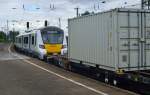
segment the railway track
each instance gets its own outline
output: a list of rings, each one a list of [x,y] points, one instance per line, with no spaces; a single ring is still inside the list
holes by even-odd
[[[65,69],[60,68],[60,65],[52,64],[42,64],[46,62],[42,60],[40,60],[36,59],[38,58],[33,58],[31,57],[30,59],[26,59],[30,61],[26,61],[28,62],[32,62],[31,64],[35,65],[33,64],[36,63],[35,66],[37,66],[41,68],[43,68],[43,70],[47,70],[45,71],[52,70],[49,72],[54,72],[58,75],[59,74],[64,78],[73,79],[73,80],[78,82],[81,83],[82,83],[89,86],[90,87],[92,87],[94,89],[102,89],[102,91],[110,93],[107,95],[125,95],[123,94],[128,95],[138,95],[138,94],[125,90],[109,85],[106,84],[95,80],[92,79],[94,78],[86,77],[84,74],[84,76],[81,74],[74,73],[73,69],[72,72],[64,70]],[[11,49],[13,50],[10,50],[17,53],[15,54],[19,54],[21,55],[24,53],[18,52],[16,52],[12,47]],[[28,55],[29,56],[26,52],[25,55]]]
[[[148,71],[143,71],[139,72],[140,74],[146,76],[150,77],[150,70]]]
[[[145,80],[148,79],[146,78],[150,79],[150,71],[135,72],[134,71],[133,76],[128,76],[128,74],[126,74],[126,76],[131,77],[135,76],[134,74],[136,73],[137,76],[137,72],[140,76],[138,76],[138,79],[141,79],[142,76],[142,80],[145,81],[145,84],[140,82],[136,82],[138,81],[134,78],[130,80],[129,80],[125,78],[121,78],[123,77],[118,78],[119,83],[118,81],[117,85],[112,84],[112,82],[109,82],[105,83],[107,82],[103,79],[105,78],[100,78],[99,75],[98,76],[96,72],[95,74],[95,70],[91,68],[91,69],[84,67],[84,69],[81,65],[81,67],[72,66],[70,71],[76,73],[77,73],[84,76],[94,79],[110,85],[110,86],[115,87],[129,91],[139,94],[146,95],[150,95],[150,81]],[[56,67],[61,67],[62,69],[62,66],[59,62],[59,58],[54,57],[56,58],[54,59],[52,59],[48,61],[45,62],[50,63],[55,63],[52,65],[58,66]],[[63,67],[63,69],[67,69],[65,68]],[[26,54],[27,55],[29,56],[30,55]],[[33,57],[32,55],[31,57]]]
[[[81,66],[81,67],[72,66],[72,70],[71,71],[82,75],[88,77],[92,78],[93,79],[97,80],[110,85],[111,86],[116,87],[130,91],[134,92],[138,94],[145,95],[150,95],[150,70],[146,71],[134,72],[133,71],[131,75],[131,73],[126,73],[124,76],[126,77],[118,77],[117,84],[118,85],[114,85],[111,81],[111,80],[108,82],[105,81],[105,79],[100,77],[100,75],[96,75],[98,74],[94,72],[96,72],[95,69],[91,69],[84,67]],[[60,62],[56,62],[58,58],[57,58],[54,63],[56,64],[52,64],[59,67],[61,66],[58,63]],[[52,61],[51,63],[53,63]],[[128,76],[128,80],[127,78]]]

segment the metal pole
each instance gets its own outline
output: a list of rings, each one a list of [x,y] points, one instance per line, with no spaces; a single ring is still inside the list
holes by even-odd
[[[148,0],[148,9],[150,9],[150,0]]]
[[[4,27],[1,27],[1,32],[2,40],[5,40],[5,36],[3,35],[4,33]]]
[[[9,30],[9,26],[8,25],[9,21],[7,19],[7,31],[6,36],[6,40],[8,40],[8,35],[7,37]]]
[[[77,7],[75,8],[77,17],[79,16],[79,9],[81,8]]]
[[[13,23],[13,27],[12,36],[13,44],[14,42],[14,32],[15,34],[14,30],[15,32],[14,25]]]
[[[61,18],[59,18],[59,28],[61,28]]]
[[[144,9],[144,0],[141,0],[141,9]]]

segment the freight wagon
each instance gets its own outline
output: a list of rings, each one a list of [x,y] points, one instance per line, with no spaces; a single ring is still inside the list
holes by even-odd
[[[99,71],[98,75],[105,77],[105,82],[107,82],[114,77],[113,83],[116,84],[116,79],[115,81],[116,75],[120,75],[126,73],[126,75],[122,75],[125,77],[132,78],[137,81],[139,80],[146,81],[140,76],[134,77],[133,78],[131,73],[133,72],[149,70],[150,68],[150,10],[132,9],[128,9],[120,8],[118,9],[114,9],[109,11],[96,14],[94,14],[87,16],[83,16],[71,19],[68,20],[69,37],[68,40],[69,41],[68,48],[68,58],[71,63],[71,64],[75,64],[87,66],[91,68],[94,68]],[[133,76],[135,76],[134,73]]]

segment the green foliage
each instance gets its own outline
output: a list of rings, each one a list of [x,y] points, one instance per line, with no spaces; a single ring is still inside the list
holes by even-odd
[[[81,13],[81,16],[90,15],[90,12],[89,11],[85,11],[82,15]]]
[[[13,41],[14,43],[15,39],[15,37],[20,33],[17,31],[9,31],[9,34],[7,36],[4,32],[0,31],[0,42],[6,42]]]
[[[10,39],[10,40],[14,42],[15,41],[15,37],[20,33],[17,31],[9,31],[9,35],[8,35]]]
[[[0,31],[0,42],[4,42],[6,39],[6,34],[4,32]]]
[[[82,16],[86,16],[87,15],[94,14],[94,12],[85,11],[85,12],[80,15]]]

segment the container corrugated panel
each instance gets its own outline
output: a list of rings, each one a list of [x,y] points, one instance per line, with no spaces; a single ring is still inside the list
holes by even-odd
[[[102,68],[107,70],[116,71],[120,69],[127,71],[141,70],[145,70],[150,69],[150,11],[146,10],[126,9],[115,9],[110,11],[96,14],[88,16],[75,18],[73,19],[69,19],[69,52],[68,50],[69,54],[68,56],[70,60],[78,61],[83,63],[84,64],[94,66],[98,65],[101,69]]]

